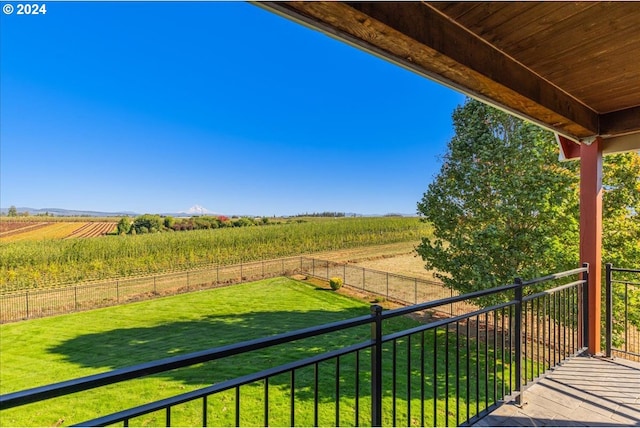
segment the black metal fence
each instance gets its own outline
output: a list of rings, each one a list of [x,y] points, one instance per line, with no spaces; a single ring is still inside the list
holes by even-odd
[[[299,273],[327,280],[335,276],[342,277],[346,285],[404,304],[411,304],[458,295],[451,290],[444,287],[442,283],[363,268],[341,263],[304,257],[293,257],[223,266],[216,266],[202,269],[158,275],[118,279],[56,288],[7,293],[0,295],[0,323],[43,317],[120,304],[132,301],[145,300],[163,296]],[[465,310],[464,303],[457,303],[440,309],[451,314],[454,309]]]
[[[612,264],[606,264],[606,279],[605,283],[606,289],[605,299],[606,323],[605,327],[606,353],[607,357],[620,356],[631,360],[640,361],[640,269],[615,268]]]
[[[292,360],[288,363],[213,384],[209,386],[79,423],[80,427],[116,424],[186,425],[179,417],[187,411],[197,418],[197,425],[262,425],[436,426],[463,425],[478,420],[505,399],[520,398],[529,383],[563,360],[580,352],[586,345],[585,298],[588,285],[588,271],[586,267],[527,281],[517,280],[510,285],[386,311],[374,304],[369,315],[147,363],[73,380],[0,396],[0,409],[4,410],[113,384],[127,387],[123,382],[176,369],[268,350],[282,345]],[[395,331],[387,323],[393,319],[488,296],[499,302],[489,307]],[[295,359],[294,342],[311,338],[315,342],[330,334],[338,334],[341,340],[337,348],[302,359]],[[220,422],[221,395],[233,410],[233,421]],[[367,340],[344,334],[349,329],[369,329]],[[258,384],[261,391],[258,397],[246,396],[243,387]],[[560,282],[564,284],[534,294],[531,288]],[[247,419],[246,408],[259,409],[258,416],[251,420]]]

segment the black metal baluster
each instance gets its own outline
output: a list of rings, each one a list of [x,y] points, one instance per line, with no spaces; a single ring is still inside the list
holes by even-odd
[[[455,372],[456,382],[456,426],[460,426],[460,407],[459,399],[460,381],[459,383],[460,377],[460,347],[459,340],[460,332],[459,321],[456,321],[456,368]]]
[[[433,427],[438,426],[437,421],[437,412],[438,390],[438,383],[437,376],[438,378],[437,365],[438,367],[437,360],[437,335],[438,337],[437,331],[437,327],[433,329],[434,333],[433,348],[433,404],[434,408],[433,415]]]
[[[536,361],[535,359],[537,365],[536,370],[536,377],[539,378],[540,376],[540,331],[540,298],[536,298],[535,305],[536,303],[536,319],[535,323],[536,329]]]
[[[397,362],[397,340],[393,340],[392,353],[392,425],[397,426],[396,420],[397,414]]]
[[[290,371],[290,426],[295,426],[295,369]]]
[[[319,367],[317,362],[314,365],[314,426],[317,427],[319,426],[319,414],[318,410],[319,394]]]
[[[407,426],[411,426],[411,334],[407,338]]]
[[[203,427],[207,427],[208,426],[207,415],[207,397],[206,394],[203,398],[203,402],[202,413],[203,413],[202,424]]]
[[[506,330],[505,325],[505,309],[504,306],[501,310],[501,352],[501,357],[502,377],[501,379],[502,391],[501,394],[504,398],[506,394],[505,383],[505,366],[506,362],[505,355],[505,334]]]
[[[480,413],[480,354],[480,331],[479,333],[480,325],[480,316],[479,313],[476,317],[476,376],[476,380],[475,384],[476,390],[476,416]]]
[[[449,425],[449,323],[445,327],[445,392],[444,396],[445,400],[445,426],[448,427]]]
[[[485,387],[485,408],[486,410],[489,406],[489,351],[488,342],[489,338],[489,334],[488,330],[489,326],[489,314],[485,312],[485,329],[484,340],[485,344],[484,348],[484,369],[485,377],[484,375]]]
[[[267,427],[269,426],[269,379],[267,376],[264,381],[264,426]]]
[[[497,350],[498,352],[497,345],[497,311],[493,311],[493,333],[494,331],[493,338],[493,387],[494,391],[493,398],[494,403],[496,403],[498,399],[497,396]]]
[[[425,423],[425,408],[424,404],[425,400],[425,345],[424,347],[425,341],[425,334],[423,330],[421,333],[421,353],[420,360],[421,368],[420,372],[421,386],[421,391],[420,395],[421,399],[421,411],[420,426],[424,427]]]
[[[240,427],[240,386],[238,386],[234,389],[236,390],[235,409],[235,423],[236,427]]]
[[[624,349],[626,354],[628,351],[628,344],[629,340],[628,336],[629,332],[628,325],[628,288],[629,284],[625,282],[624,310],[625,314],[624,318],[625,340]]]
[[[522,305],[523,309],[523,316],[524,322],[522,323],[523,329],[523,333],[524,351],[523,353],[524,357],[522,361],[524,365],[524,371],[523,369],[524,376],[523,385],[526,385],[528,382],[528,338],[528,328],[527,330],[528,324],[527,320],[528,310],[528,301]]]
[[[466,321],[466,380],[466,420],[468,421],[470,418],[470,336],[470,318],[467,318]]]
[[[358,350],[355,357],[356,358],[355,365],[355,427],[359,427],[359,417],[360,409],[359,411],[360,391],[360,382],[359,384],[360,376],[360,351]]]
[[[335,407],[335,425],[336,427],[340,426],[340,355],[336,359],[336,369],[335,367],[336,372],[335,395],[336,404]]]

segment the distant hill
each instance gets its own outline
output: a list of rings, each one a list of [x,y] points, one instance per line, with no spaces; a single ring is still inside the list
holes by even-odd
[[[16,207],[18,213],[28,212],[31,215],[42,215],[47,214],[55,216],[80,217],[112,217],[135,216],[139,215],[139,214],[127,211],[117,212],[104,212],[94,211],[72,210],[57,208],[43,208],[39,209],[26,207]],[[8,208],[0,208],[0,212],[5,216],[8,212]]]

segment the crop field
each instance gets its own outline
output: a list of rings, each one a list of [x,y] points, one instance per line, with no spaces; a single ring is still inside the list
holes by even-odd
[[[224,265],[336,250],[405,242],[416,242],[430,234],[430,226],[417,218],[343,218],[316,222],[275,224],[269,226],[159,233],[133,236],[104,236],[97,239],[49,239],[6,242],[0,240],[0,250],[4,256],[0,259],[0,274],[1,292],[41,288],[105,279],[184,270],[213,265]],[[72,231],[58,231],[61,237],[69,235]],[[58,227],[63,228],[65,224],[60,222]]]
[[[287,278],[274,279],[79,313],[2,325],[3,351],[0,357],[0,387],[3,394],[173,356],[364,315],[369,313],[369,303]],[[234,357],[181,369],[0,412],[0,426],[47,426],[75,424],[108,413],[201,388],[222,381],[370,339],[370,327],[362,326],[337,333],[324,335]],[[419,425],[421,382],[433,383],[419,378],[419,345],[417,340],[410,343],[416,349],[406,352],[407,346],[399,346],[397,369],[384,371],[384,426],[392,425],[391,387],[403,392],[411,388],[411,401],[403,393],[398,393],[397,425]],[[359,394],[360,425],[370,425],[370,383],[366,381],[370,356],[364,350],[358,359],[346,356],[340,360],[340,417],[343,425],[354,425],[354,380],[357,363],[362,377]],[[333,426],[335,422],[335,359],[319,364],[319,426]],[[295,372],[296,425],[313,426],[313,367]],[[286,374],[269,379],[270,425],[288,425],[291,378]],[[263,426],[264,383],[257,382],[241,387],[241,426]],[[232,390],[209,398],[206,408],[211,426],[231,426],[235,424],[235,398]],[[183,404],[173,409],[171,424],[179,426],[201,426],[202,402]],[[420,322],[404,317],[385,320],[385,332],[399,331],[417,326]],[[138,426],[164,426],[164,412],[133,419],[130,424]],[[433,402],[432,387],[426,389],[424,406],[427,421],[431,420]],[[438,353],[437,364],[441,371],[447,361],[442,353]],[[434,334],[424,337],[426,349],[433,347]],[[432,359],[426,359],[425,373],[433,374]],[[444,405],[441,401],[438,409],[439,421],[444,421]],[[439,398],[445,395],[445,382],[438,382]],[[492,354],[479,355],[488,361],[498,364]],[[463,401],[466,386],[460,385],[459,395]],[[438,331],[438,343],[444,343],[444,332]],[[414,355],[415,362],[407,363],[408,352]],[[385,353],[385,364],[391,364],[391,354]],[[451,356],[448,363],[453,373],[455,362]],[[475,377],[470,387],[485,380]],[[406,411],[409,405],[413,416],[410,420]]]
[[[50,224],[49,222],[43,222],[35,221],[37,222],[15,221],[0,221],[0,238],[16,235],[44,227]]]
[[[7,243],[76,238],[83,238],[96,237],[104,235],[115,230],[116,222],[29,222],[10,222],[2,221],[0,224],[8,231],[0,233],[0,243]]]
[[[65,239],[78,238],[89,238],[102,236],[112,232],[116,229],[116,222],[89,222],[83,224],[83,225],[72,232],[72,233],[65,237]]]

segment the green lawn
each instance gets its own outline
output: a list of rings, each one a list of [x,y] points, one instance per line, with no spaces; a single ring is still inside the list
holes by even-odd
[[[0,326],[2,352],[0,358],[0,390],[2,394],[181,354],[362,315],[369,313],[369,304],[286,278],[267,280],[86,312],[9,324]],[[98,416],[206,386],[221,381],[369,339],[370,330],[364,327],[289,344],[220,361],[195,366],[0,412],[0,426],[51,426],[62,420],[64,425],[78,423]],[[397,385],[398,404],[396,425],[418,424],[420,417],[420,384],[423,380],[427,385],[425,408],[428,424],[433,415],[432,380],[420,379],[418,336],[411,343],[412,360],[407,364],[407,342],[398,342]],[[355,356],[347,356],[340,360],[340,424],[354,425],[354,400]],[[290,378],[287,374],[269,380],[270,425],[288,425]],[[303,369],[296,372],[296,425],[312,426],[313,392],[312,387],[313,369]],[[334,382],[335,360],[320,365],[320,425],[335,425]],[[241,425],[262,426],[264,383],[242,387]],[[228,426],[235,423],[235,394],[231,391],[209,399],[208,412],[211,425]],[[360,362],[363,378],[360,384],[360,425],[370,425],[370,400],[368,376],[369,354],[361,353]],[[200,427],[202,402],[178,406],[172,414],[172,425]],[[392,376],[390,353],[386,352],[384,389],[385,401],[384,425],[392,425],[391,412]],[[385,333],[415,326],[417,322],[403,317],[385,322]],[[164,413],[137,418],[131,425],[159,426],[164,424]],[[459,372],[461,397],[465,396],[466,373]],[[407,420],[407,384],[411,391],[411,421]],[[425,334],[426,350],[432,349],[433,332]],[[444,393],[444,373],[437,385],[441,397]],[[444,355],[440,352],[437,365],[444,367]],[[455,352],[454,334],[450,334],[451,351]],[[431,373],[432,363],[428,355],[426,373]],[[444,408],[442,402],[438,410],[443,423]],[[453,367],[449,376],[451,385],[455,385]],[[441,331],[438,339],[441,347],[444,342]]]

